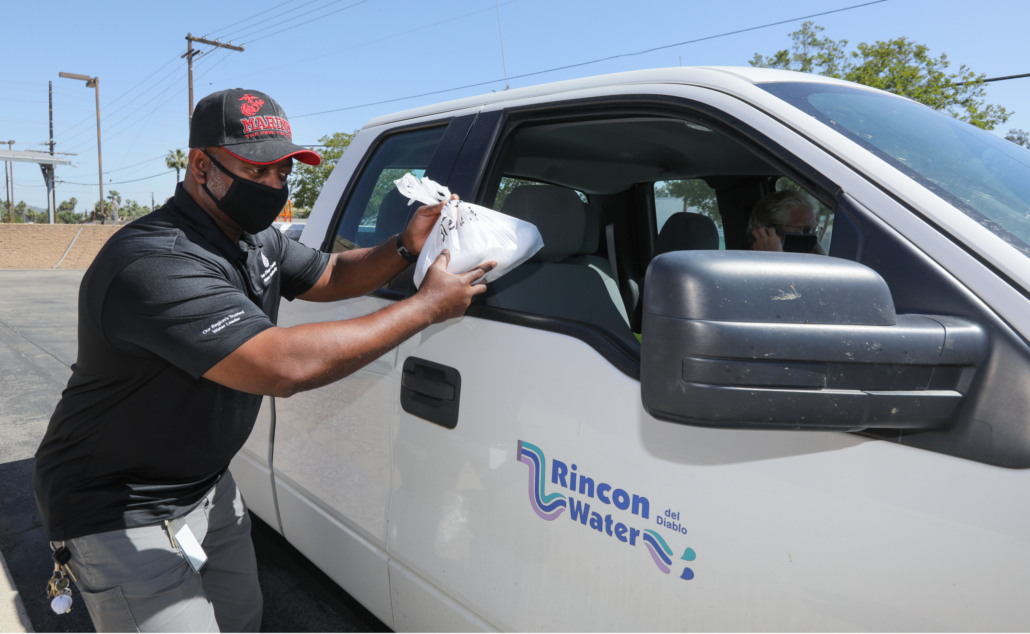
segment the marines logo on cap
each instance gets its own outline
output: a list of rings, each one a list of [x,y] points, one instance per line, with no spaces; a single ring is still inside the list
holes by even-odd
[[[241,105],[241,110],[243,114],[249,117],[257,114],[260,110],[261,106],[265,104],[264,100],[260,99],[249,93],[246,93],[238,100],[247,102]]]

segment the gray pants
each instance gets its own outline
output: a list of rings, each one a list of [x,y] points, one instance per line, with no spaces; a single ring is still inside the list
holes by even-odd
[[[250,535],[251,523],[240,492],[230,473],[226,472],[219,484],[208,493],[198,507],[186,516],[186,521],[209,558],[200,573],[194,573],[182,554],[173,547],[163,524],[102,533],[69,540],[66,544],[72,556],[69,564],[97,632],[259,632],[263,601],[257,577],[256,559]]]

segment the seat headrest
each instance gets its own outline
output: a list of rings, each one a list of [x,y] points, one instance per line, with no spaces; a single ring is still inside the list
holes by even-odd
[[[689,250],[719,250],[719,236],[717,227],[714,221],[707,216],[701,214],[686,212],[678,212],[671,215],[664,224],[657,238],[655,249],[655,256],[674,251]]]
[[[544,243],[543,248],[535,254],[531,261],[549,262],[558,260],[577,254],[583,246],[586,229],[586,208],[574,190],[562,187],[547,185],[529,185],[516,187],[507,197],[500,211],[511,216],[532,223],[538,228]]]
[[[408,207],[408,200],[397,189],[393,188],[384,195],[378,207],[374,234],[374,238],[377,244],[381,243],[390,237],[404,230],[408,215],[413,210]]]

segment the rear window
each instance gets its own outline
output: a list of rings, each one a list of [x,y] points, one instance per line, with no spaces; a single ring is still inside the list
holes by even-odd
[[[656,233],[660,233],[668,218],[678,212],[698,213],[709,217],[714,221],[719,232],[720,244],[719,248],[725,250],[722,216],[719,210],[715,191],[703,179],[682,179],[684,180],[657,181],[654,185]]]

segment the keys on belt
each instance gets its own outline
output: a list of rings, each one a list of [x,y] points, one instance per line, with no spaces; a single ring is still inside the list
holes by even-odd
[[[54,549],[52,557],[55,563],[54,572],[47,585],[47,598],[51,600],[51,609],[58,615],[70,612],[72,605],[72,592],[69,586],[74,577],[67,565],[72,556],[65,545],[55,547],[51,544]]]

